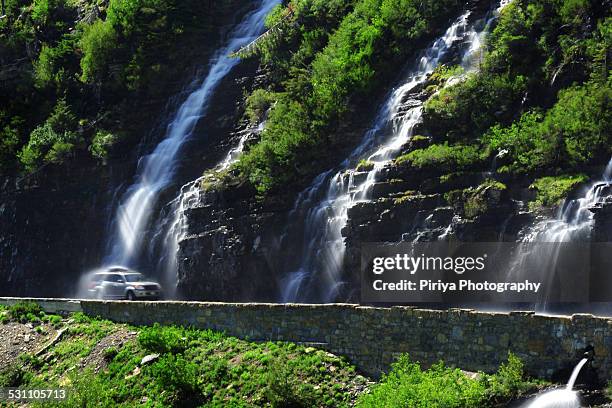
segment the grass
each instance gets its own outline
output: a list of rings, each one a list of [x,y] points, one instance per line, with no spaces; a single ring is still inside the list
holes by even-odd
[[[67,387],[69,398],[61,403],[33,405],[38,406],[81,407],[85,406],[108,407],[132,407],[146,401],[146,406],[267,407],[349,407],[356,396],[355,389],[366,384],[367,380],[356,373],[355,368],[340,358],[323,351],[283,342],[251,343],[216,332],[179,327],[164,327],[157,325],[151,327],[137,328],[89,318],[81,314],[74,314],[62,340],[40,357],[24,354],[10,372],[0,374],[0,380],[6,383],[30,387]],[[119,347],[110,347],[101,351],[101,359],[105,362],[97,372],[91,366],[81,367],[82,360],[91,355],[101,339],[120,330],[137,331],[138,335]],[[159,354],[158,358],[146,365],[141,364],[142,357],[151,354]]]

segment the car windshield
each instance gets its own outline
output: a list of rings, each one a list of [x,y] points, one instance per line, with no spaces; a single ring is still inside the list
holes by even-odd
[[[142,274],[138,273],[133,273],[135,274],[126,274],[125,277],[126,281],[129,282],[137,282],[142,281],[144,280],[144,276]]]

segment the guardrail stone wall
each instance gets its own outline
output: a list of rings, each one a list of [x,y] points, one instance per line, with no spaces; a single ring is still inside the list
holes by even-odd
[[[408,307],[370,307],[348,304],[307,305],[303,304],[219,303],[166,301],[158,302],[97,301],[91,300],[0,298],[0,304],[10,305],[19,301],[28,300],[40,303],[46,311],[56,313],[81,311],[88,315],[136,325],[149,325],[154,323],[184,325],[223,331],[229,335],[254,341],[277,340],[311,344],[337,354],[346,356],[364,372],[375,377],[387,369],[400,353],[409,353],[411,357],[427,366],[440,360],[468,371],[494,372],[510,350],[524,360],[528,372],[542,378],[550,378],[563,370],[570,370],[578,362],[586,346],[593,346],[595,350],[594,365],[601,379],[612,379],[612,319],[584,314],[563,317],[541,316],[530,312],[490,313],[463,309],[431,310]]]

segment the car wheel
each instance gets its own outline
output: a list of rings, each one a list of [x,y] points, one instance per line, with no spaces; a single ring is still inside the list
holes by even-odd
[[[137,299],[136,298],[133,292],[132,291],[128,291],[126,296],[127,300],[133,301]]]

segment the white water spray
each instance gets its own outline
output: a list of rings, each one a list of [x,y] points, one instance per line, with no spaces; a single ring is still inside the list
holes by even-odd
[[[554,272],[562,261],[567,242],[586,243],[591,241],[594,222],[594,216],[591,210],[599,205],[612,195],[612,158],[603,173],[601,179],[591,184],[582,197],[576,199],[568,200],[560,207],[556,217],[538,222],[530,228],[522,239],[522,242],[533,244],[524,246],[522,250],[518,252],[508,268],[507,277],[508,281],[524,279],[533,270],[546,272],[543,283],[545,288],[540,294],[535,306],[538,311],[545,312],[550,310],[552,295],[557,295],[546,289],[555,282],[558,278]]]
[[[468,24],[469,11],[454,22],[440,38],[421,54],[415,67],[409,72],[403,85],[392,92],[377,115],[374,125],[364,136],[360,144],[341,165],[339,171],[334,174],[329,171],[318,176],[310,187],[300,194],[289,216],[291,220],[304,219],[303,231],[304,235],[300,266],[281,279],[281,302],[310,301],[328,302],[336,300],[343,286],[341,275],[345,252],[345,245],[341,231],[347,223],[349,208],[359,202],[368,200],[368,195],[381,169],[400,153],[401,149],[412,137],[414,127],[420,122],[422,113],[422,102],[413,95],[418,86],[424,83],[443,58],[458,40],[469,45],[462,55],[461,64],[466,72],[477,68],[480,61],[475,57],[481,50],[483,33],[489,28],[490,19],[478,27]],[[364,178],[362,173],[357,180],[355,170],[349,170],[361,158],[366,159],[373,167]],[[383,140],[380,133],[390,127],[391,135]],[[379,141],[379,146],[373,147]]]
[[[190,94],[180,107],[174,117],[167,126],[166,135],[151,154],[145,156],[140,159],[134,184],[127,189],[116,212],[113,231],[110,237],[109,252],[105,258],[106,263],[133,266],[138,260],[152,213],[156,205],[160,193],[172,184],[182,146],[191,137],[198,121],[205,115],[211,98],[220,82],[239,62],[239,58],[231,58],[229,54],[252,41],[263,31],[265,17],[280,0],[261,0],[254,11],[246,15],[240,24],[233,29],[226,44],[214,54],[207,75],[198,88]]]
[[[588,358],[583,358],[575,367],[565,388],[549,391],[542,394],[537,397],[532,401],[524,405],[524,408],[580,408],[580,399],[578,395],[578,392],[573,390],[576,381],[581,370],[588,361]]]
[[[524,238],[524,242],[557,242],[584,241],[589,239],[593,221],[593,213],[588,209],[595,206],[610,194],[610,186],[612,182],[612,158],[603,173],[601,180],[596,182],[591,185],[583,197],[566,202],[560,209],[559,213],[555,219],[543,221],[535,225],[531,231]]]

